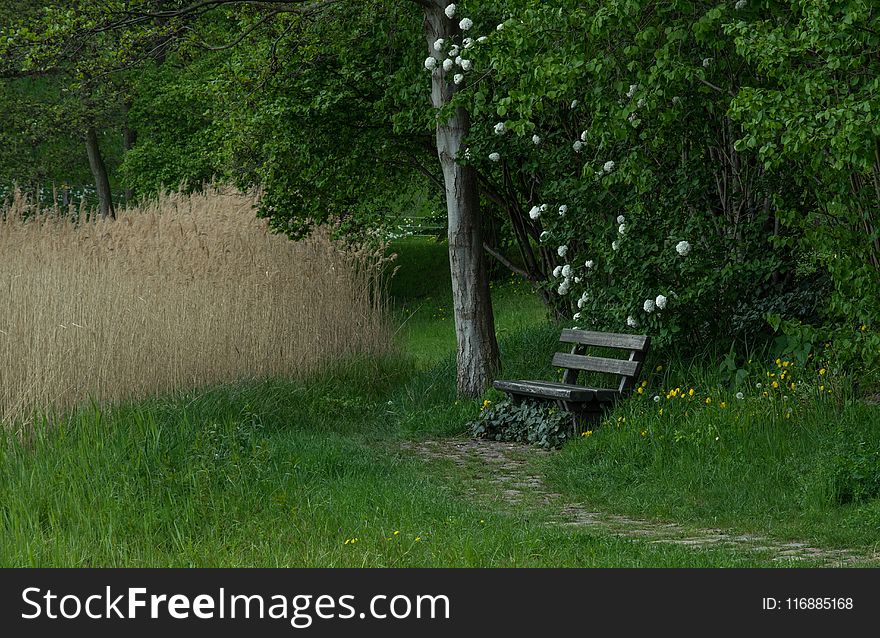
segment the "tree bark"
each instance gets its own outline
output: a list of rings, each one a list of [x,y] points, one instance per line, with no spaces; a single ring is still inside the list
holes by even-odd
[[[476,173],[472,167],[459,165],[455,159],[464,152],[463,141],[469,130],[469,114],[464,108],[457,108],[447,120],[438,119],[436,127],[437,150],[443,173],[448,216],[448,238],[457,348],[457,389],[460,396],[477,397],[489,386],[500,367],[486,259],[483,249],[482,229]],[[433,49],[433,43],[439,38],[449,39],[459,34],[458,19],[448,19],[445,14],[446,0],[428,0],[423,4],[425,31],[429,54],[441,59],[441,54]],[[456,86],[451,82],[452,70],[448,75],[439,64],[432,74],[432,103],[436,110],[448,105]]]
[[[90,168],[95,182],[101,216],[105,219],[109,217],[115,219],[115,215],[107,170],[100,150],[96,131],[94,125],[88,125],[86,130],[85,141]]]

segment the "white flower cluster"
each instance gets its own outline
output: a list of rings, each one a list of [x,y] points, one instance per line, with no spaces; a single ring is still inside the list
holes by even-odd
[[[590,269],[592,269],[594,266],[594,261],[592,260],[587,260],[584,265],[585,265],[585,268]]]
[[[747,4],[747,0],[738,0],[735,4],[735,9],[737,10],[741,10],[745,8]]]
[[[627,98],[632,98],[635,94],[638,89],[639,84],[630,84],[629,89],[626,94]]]
[[[445,14],[448,18],[452,19],[456,13],[457,7],[455,4],[449,4],[445,9]]]
[[[683,240],[678,243],[675,248],[677,252],[680,256],[687,256],[691,251],[691,244],[687,241]]]
[[[618,226],[618,232],[620,235],[624,235],[626,231],[626,224],[622,223]]]
[[[500,154],[496,152],[491,152],[488,157],[491,161],[496,162],[500,161]]]
[[[615,167],[615,162],[610,160],[606,162],[605,162],[603,166],[603,172],[607,174],[613,171]]]
[[[497,135],[501,135],[505,133],[506,131],[506,127],[504,123],[505,122],[499,122],[494,125],[494,133]]]
[[[561,257],[565,257],[569,248],[565,245],[560,245],[557,249],[557,254]]]
[[[573,144],[572,146],[573,150],[577,153],[581,152],[584,146],[584,143],[580,140],[576,140]]]
[[[656,299],[646,299],[643,303],[643,309],[646,313],[650,313],[656,310],[662,310],[666,308],[667,302],[667,298],[663,295],[657,295]]]
[[[462,31],[466,31],[470,29],[473,25],[473,21],[469,18],[463,18],[459,23],[459,27]]]
[[[584,291],[579,299],[578,298],[577,305],[579,309],[581,309],[586,305],[589,299],[589,295],[588,292]]]
[[[529,217],[533,220],[539,219],[542,213],[546,212],[547,208],[546,203],[541,205],[536,205],[531,208],[529,212]]]
[[[638,327],[638,323],[636,319],[632,316],[628,316],[626,320],[627,326],[634,328]]]
[[[564,204],[559,206],[558,213],[559,216],[565,216],[568,210],[568,206]]]
[[[532,136],[532,143],[536,146],[541,144],[541,137],[536,134]]]

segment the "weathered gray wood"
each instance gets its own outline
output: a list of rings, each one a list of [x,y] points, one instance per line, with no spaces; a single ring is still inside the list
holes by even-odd
[[[565,353],[556,353],[553,357],[552,364],[557,367],[564,368],[574,368],[585,371],[615,374],[631,377],[635,375],[640,366],[639,362],[588,356]]]
[[[590,346],[615,348],[619,349],[642,350],[647,349],[650,339],[644,335],[634,335],[614,333],[608,333],[569,329],[563,329],[559,341],[567,343],[572,343]]]
[[[517,383],[526,383],[547,388],[574,389],[583,389],[590,390],[594,395],[592,400],[602,402],[613,401],[620,397],[617,389],[603,388],[595,388],[572,384],[538,380],[529,380],[527,381],[521,380]]]
[[[629,361],[637,364],[636,369],[632,376],[622,376],[618,388],[621,395],[626,395],[632,392],[635,380],[640,374],[650,343],[650,338],[646,336],[646,341],[643,349],[632,350],[629,357]]]
[[[492,384],[496,389],[513,394],[525,395],[551,399],[556,399],[578,401],[592,401],[596,395],[592,390],[577,386],[569,386],[561,384],[556,384],[560,387],[553,387],[530,381],[521,380],[517,381],[496,381]]]

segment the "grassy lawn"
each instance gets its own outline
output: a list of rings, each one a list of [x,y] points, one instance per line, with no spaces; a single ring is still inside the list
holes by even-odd
[[[656,544],[550,524],[552,512],[472,498],[465,488],[469,470],[444,461],[427,462],[399,449],[403,440],[460,434],[479,411],[478,401],[456,401],[454,390],[454,338],[445,273],[445,245],[410,238],[396,245],[401,269],[393,284],[402,354],[390,360],[348,361],[306,383],[280,380],[242,383],[127,405],[85,409],[23,444],[9,434],[0,447],[0,564],[6,566],[731,566],[780,565],[764,555]],[[798,403],[798,426],[782,430],[776,420],[767,420],[763,396],[753,393],[735,410],[681,401],[662,416],[651,395],[684,382],[671,373],[653,374],[647,391],[609,416],[609,425],[553,454],[534,461],[564,495],[617,511],[810,538],[838,545],[870,545],[880,539],[877,500],[839,505],[827,492],[835,461],[849,448],[834,440],[877,420],[877,408],[828,400]],[[506,283],[493,288],[506,376],[546,375],[558,331],[545,323],[543,308],[520,284]],[[878,445],[875,427],[860,449]],[[687,435],[672,446],[676,428]],[[717,443],[710,425],[725,432]],[[717,391],[714,401],[735,401]],[[709,374],[699,387],[710,387],[714,378]]]

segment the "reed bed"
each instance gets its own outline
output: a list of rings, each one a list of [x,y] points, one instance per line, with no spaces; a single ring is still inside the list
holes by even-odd
[[[300,377],[318,371],[329,362],[351,356],[387,353],[391,340],[382,283],[383,259],[381,250],[340,245],[322,228],[298,243],[268,232],[266,224],[253,214],[256,195],[211,188],[201,194],[164,194],[148,204],[122,211],[116,221],[97,219],[84,209],[40,209],[18,193],[0,211],[0,424],[21,426],[37,413],[57,413],[88,401],[115,402],[249,378]]]

